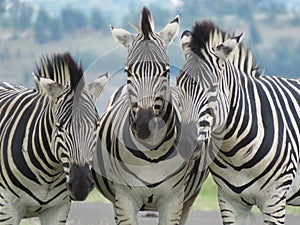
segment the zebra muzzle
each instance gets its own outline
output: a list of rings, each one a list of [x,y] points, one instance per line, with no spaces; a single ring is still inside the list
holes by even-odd
[[[88,195],[93,188],[94,187],[94,183],[90,172],[90,168],[88,164],[86,164],[83,166],[75,164],[71,164],[70,173],[70,178],[68,183],[67,184],[67,188],[70,193],[71,199],[77,201],[81,201],[85,200]]]
[[[154,114],[153,110],[149,109],[142,109],[142,108],[138,110],[138,111],[136,119],[132,127],[134,131],[134,132],[139,139],[144,140],[150,137],[152,133],[156,130],[158,126],[154,116]]]

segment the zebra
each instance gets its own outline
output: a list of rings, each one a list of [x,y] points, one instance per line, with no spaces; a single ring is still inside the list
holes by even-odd
[[[83,79],[83,70],[81,65],[77,64],[69,53],[64,53],[42,57],[40,64],[36,66],[36,72],[32,74],[37,85],[36,89],[30,89],[5,82],[0,83],[0,220],[0,224],[9,224],[18,225],[23,218],[39,216],[42,225],[66,224],[71,199],[80,201],[85,199],[94,186],[90,172],[92,157],[97,145],[97,137],[99,126],[99,117],[94,102],[101,92],[108,79],[107,74],[101,76],[86,86]]]
[[[264,224],[284,224],[286,204],[300,206],[300,172],[299,165],[300,127],[300,80],[265,75],[263,70],[259,68],[250,49],[243,46],[242,42],[244,33],[237,36],[231,35],[221,29],[211,21],[203,20],[195,23],[191,31],[184,31],[181,38],[181,44],[186,62],[177,78],[177,86],[180,91],[179,96],[181,105],[179,111],[183,114],[188,111],[191,116],[183,116],[181,120],[183,124],[193,124],[194,133],[189,141],[202,143],[199,154],[206,162],[210,172],[218,187],[218,198],[223,224],[248,224],[250,212],[253,205],[257,206],[263,214]],[[186,103],[181,99],[189,99]]]
[[[111,27],[113,36],[128,49],[128,55],[125,64],[125,71],[127,75],[127,83],[115,91],[108,103],[107,107],[100,120],[99,145],[92,170],[94,175],[95,184],[99,191],[113,204],[116,224],[138,224],[137,213],[144,210],[159,211],[159,224],[185,224],[191,206],[200,190],[201,182],[208,173],[199,173],[199,162],[179,154],[176,146],[180,139],[180,123],[175,100],[173,100],[172,93],[175,88],[170,86],[169,60],[166,51],[168,45],[176,33],[179,26],[179,16],[169,23],[159,32],[154,32],[154,24],[149,8],[143,7],[141,15],[141,23],[138,35],[134,35],[123,29]]]

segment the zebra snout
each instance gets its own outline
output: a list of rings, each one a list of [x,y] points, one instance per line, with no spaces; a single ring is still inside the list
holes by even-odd
[[[181,129],[180,134],[177,145],[177,150],[183,159],[188,160],[192,159],[197,151],[198,145],[197,134],[197,130],[196,123],[192,123],[188,124],[181,124]]]
[[[139,139],[144,140],[150,137],[153,131],[154,132],[157,128],[157,124],[155,119],[153,110],[149,109],[141,109],[143,108],[139,109],[137,115],[136,120],[134,123],[134,124],[133,128],[136,135]]]
[[[94,184],[90,171],[88,163],[83,166],[75,164],[71,165],[69,182],[67,183],[67,187],[70,193],[71,199],[77,201],[81,201],[85,200],[88,195],[93,188]]]

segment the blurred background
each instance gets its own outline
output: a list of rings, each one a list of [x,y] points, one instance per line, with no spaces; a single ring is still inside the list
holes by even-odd
[[[58,0],[0,0],[0,81],[6,81],[28,87],[34,87],[31,74],[34,70],[35,64],[42,55],[69,51],[77,60],[81,62],[85,70],[86,79],[90,81],[107,71],[111,74],[111,80],[105,91],[107,97],[118,87],[125,82],[125,75],[122,71],[127,50],[114,41],[109,29],[109,24],[127,29],[131,32],[135,33],[134,29],[129,26],[128,21],[139,25],[140,11],[144,5],[148,6],[153,15],[157,32],[161,29],[177,15],[180,15],[180,32],[168,49],[170,58],[171,70],[173,82],[180,68],[184,62],[179,44],[181,32],[191,28],[196,20],[207,19],[213,20],[219,27],[228,32],[239,34],[245,31],[244,45],[250,47],[253,51],[260,68],[264,69],[266,74],[283,76],[289,78],[300,78],[300,0],[169,0]],[[196,206],[201,209],[217,209],[216,194],[216,189],[210,177],[201,192],[202,200],[207,203]],[[103,97],[98,103],[98,108],[103,108],[103,103],[108,99]],[[99,201],[98,197],[91,196],[87,201]]]
[[[174,67],[180,67],[183,63],[183,58],[179,46],[179,38],[182,31],[190,29],[196,20],[211,19],[224,30],[237,33],[246,32],[244,43],[252,49],[260,67],[265,69],[265,74],[278,75],[291,78],[296,78],[300,76],[300,2],[296,0],[203,0],[143,0],[46,0],[0,0],[0,80],[29,86],[33,85],[31,74],[34,70],[35,63],[42,55],[69,51],[77,60],[82,62],[88,76],[95,76],[108,70],[113,73],[122,68],[127,51],[114,41],[110,33],[109,24],[127,29],[135,34],[135,31],[128,25],[128,21],[139,25],[140,12],[144,4],[152,11],[157,31],[179,14],[181,21],[181,29],[178,36],[169,48],[171,63]],[[176,69],[172,73],[176,77]]]

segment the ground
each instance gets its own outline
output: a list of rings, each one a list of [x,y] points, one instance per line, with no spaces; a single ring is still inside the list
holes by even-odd
[[[111,204],[99,203],[78,203],[74,202],[76,203],[72,203],[70,214],[68,221],[68,225],[115,225],[113,217],[113,209]],[[208,211],[192,210],[186,225],[221,225],[221,218],[219,212]],[[156,213],[146,213],[144,212],[139,214],[139,224],[144,225],[154,225],[158,223],[158,218]],[[286,225],[299,225],[300,220],[300,216],[288,215],[286,221]],[[251,221],[248,225],[254,225],[263,224],[261,215],[253,214],[251,217]],[[23,224],[37,225],[37,219],[29,219]]]
[[[113,219],[113,209],[111,204],[87,203],[73,203],[70,214],[69,225],[83,225],[81,224],[90,225],[114,225],[115,223]],[[186,225],[221,225],[221,217],[219,212],[204,211],[196,210],[192,210]],[[158,223],[158,219],[157,214],[144,212],[139,214],[139,224],[144,225],[154,225]],[[286,225],[300,225],[300,216],[296,216],[288,215],[286,221]],[[261,215],[255,214],[251,216],[251,222],[248,224],[250,225],[264,224],[263,223]]]

